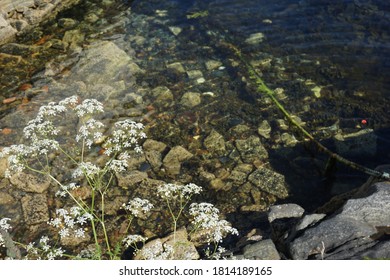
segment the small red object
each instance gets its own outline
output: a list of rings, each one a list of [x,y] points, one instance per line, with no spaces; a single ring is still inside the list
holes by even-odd
[[[368,124],[367,123],[367,121],[368,120],[365,119],[361,120],[361,124],[364,125]]]

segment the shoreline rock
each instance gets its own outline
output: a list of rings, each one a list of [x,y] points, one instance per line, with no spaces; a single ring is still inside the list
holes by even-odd
[[[0,2],[0,45],[4,44],[13,40],[19,35],[48,18],[56,15],[60,11],[80,1],[81,0],[40,0],[36,1],[32,0],[5,0]]]

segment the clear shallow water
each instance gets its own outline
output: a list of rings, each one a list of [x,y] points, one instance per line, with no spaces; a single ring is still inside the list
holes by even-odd
[[[377,152],[373,154],[359,154],[347,152],[343,155],[370,167],[389,162],[389,76],[390,68],[389,33],[389,5],[384,1],[342,1],[335,4],[327,1],[229,1],[225,0],[213,1],[141,1],[117,2],[119,9],[109,9],[101,15],[103,20],[80,26],[80,30],[87,35],[83,44],[87,45],[96,40],[109,40],[132,56],[136,56],[136,62],[147,74],[137,77],[137,90],[145,92],[141,106],[153,105],[157,113],[150,118],[157,123],[151,128],[149,137],[172,146],[185,144],[201,152],[203,147],[193,140],[194,136],[206,137],[213,127],[224,135],[226,141],[233,141],[237,136],[230,130],[240,124],[248,126],[251,130],[242,137],[253,135],[262,121],[267,120],[272,124],[273,133],[270,139],[262,139],[270,155],[269,162],[271,167],[284,175],[291,189],[291,201],[300,203],[309,209],[314,208],[327,200],[329,194],[325,188],[322,174],[326,158],[309,145],[301,144],[293,147],[285,146],[281,140],[281,135],[289,130],[282,129],[278,123],[282,116],[272,103],[268,102],[247,82],[246,70],[236,63],[238,59],[223,46],[224,42],[232,43],[240,48],[246,58],[254,63],[263,76],[265,82],[272,88],[283,88],[284,92],[278,96],[291,114],[297,115],[306,123],[306,127],[329,147],[334,148],[334,131],[328,128],[336,124],[344,133],[357,132],[367,127],[380,136],[377,141]],[[339,166],[335,181],[339,192],[357,186],[367,179],[366,175],[352,172]],[[185,91],[212,92],[214,97],[202,96],[202,103],[194,108],[184,108],[179,101]],[[158,86],[166,86],[171,89],[174,99],[173,104],[157,103],[152,92]],[[80,22],[84,22],[84,14],[97,7],[88,6],[64,12],[61,16],[73,18]],[[41,62],[27,73],[23,72],[20,79],[6,85],[4,88],[19,87],[19,83],[26,82],[45,65]],[[232,191],[224,194],[217,193],[211,199],[222,204],[229,204],[224,210],[233,211],[232,198],[236,193]],[[60,38],[64,35],[54,26],[42,29],[38,39],[45,34]],[[187,71],[198,70],[202,72],[205,82],[200,83],[189,77]],[[179,61],[186,70],[182,73],[175,73],[166,66]],[[208,70],[205,65],[209,60],[220,61],[222,68],[217,70]],[[132,108],[132,103],[120,100],[110,100],[120,109]],[[101,32],[109,23],[122,20],[124,24],[107,32]],[[114,20],[111,16],[130,7],[131,12],[121,15]],[[49,56],[67,60],[65,53],[60,51]],[[235,162],[228,158],[220,158],[221,163],[233,166]],[[367,126],[360,126],[361,119],[369,121]],[[317,97],[312,89],[316,87],[321,88]],[[7,106],[5,113],[11,113],[14,108]],[[190,171],[194,167],[189,166],[184,167]],[[11,69],[5,67],[4,74]]]
[[[373,155],[350,153],[342,154],[346,157],[373,168],[380,164],[388,163],[389,153],[388,147],[390,118],[388,116],[390,93],[390,44],[388,28],[390,21],[390,7],[387,1],[340,1],[336,3],[327,1],[244,1],[221,0],[217,1],[172,1],[168,2],[150,1],[133,1],[132,8],[135,14],[154,16],[156,10],[165,10],[168,18],[164,18],[145,33],[152,37],[161,37],[166,38],[153,54],[153,62],[146,64],[157,70],[161,61],[187,60],[191,59],[200,63],[211,58],[227,62],[236,59],[232,53],[221,47],[221,43],[226,42],[234,44],[240,48],[247,59],[256,63],[266,83],[272,88],[283,88],[282,102],[290,113],[298,116],[306,123],[306,127],[319,139],[328,139],[335,135],[323,133],[323,128],[335,125],[346,133],[358,132],[365,128],[371,128],[378,137],[377,153]],[[238,67],[227,69],[227,75],[220,79],[220,92],[224,97],[224,102],[231,102],[229,109],[224,110],[222,105],[217,111],[220,116],[228,116],[232,119],[230,124],[217,123],[220,127],[229,128],[231,124],[242,121],[257,125],[263,118],[271,121],[281,117],[276,109],[262,108],[254,101],[261,96],[252,89],[242,84],[241,80],[246,70]],[[365,175],[355,173],[341,167],[344,183],[357,185],[366,179]],[[291,168],[283,160],[285,151],[276,149],[274,168],[281,170],[283,174]],[[167,26],[179,26],[183,30],[176,38],[175,46],[170,46],[171,39]],[[292,185],[310,184],[302,179],[303,173],[294,173],[291,178]],[[261,38],[251,42],[251,36],[262,33]],[[233,101],[234,95],[244,102],[238,105]],[[164,76],[163,80],[169,83],[177,82]],[[328,140],[327,145],[335,150],[334,143]],[[228,87],[223,87],[226,78],[230,79]],[[357,182],[352,183],[353,176],[359,176]],[[366,120],[368,125],[361,125],[361,120]],[[318,95],[314,94],[316,87],[320,89]],[[161,75],[157,74],[154,81],[158,81]],[[320,185],[320,181],[314,180],[316,186]],[[197,17],[187,17],[199,13]]]

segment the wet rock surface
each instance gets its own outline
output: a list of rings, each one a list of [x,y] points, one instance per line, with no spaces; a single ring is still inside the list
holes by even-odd
[[[286,256],[293,259],[356,259],[373,258],[380,259],[389,257],[387,241],[389,220],[388,212],[390,197],[390,184],[386,182],[378,182],[368,187],[364,185],[364,191],[358,193],[346,201],[344,205],[332,214],[307,214],[291,223],[283,219],[277,220],[279,224],[277,246],[283,249]],[[280,225],[285,225],[284,229],[281,229]]]
[[[80,0],[67,0],[63,1],[59,0],[44,0],[40,1],[28,0],[5,0],[0,2],[0,45],[5,43],[13,39],[23,31],[24,31],[45,19],[49,17],[53,17],[58,11],[78,2]]]

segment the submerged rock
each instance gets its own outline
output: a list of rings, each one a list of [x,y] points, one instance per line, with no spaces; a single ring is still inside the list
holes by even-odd
[[[258,168],[253,172],[249,175],[248,180],[262,191],[269,193],[279,198],[283,199],[288,196],[288,191],[286,185],[284,176],[269,169],[265,168]]]
[[[264,160],[268,158],[268,153],[267,151],[262,144],[259,137],[253,136],[253,135],[248,138],[243,140],[237,140],[235,141],[235,145],[240,154],[241,157],[244,163],[251,163],[255,160]]]
[[[26,173],[18,173],[11,176],[10,181],[13,186],[23,191],[28,192],[38,193],[42,193],[48,189],[51,183],[50,178],[46,177],[42,175],[34,175]]]
[[[140,72],[140,69],[127,54],[114,43],[109,41],[102,41],[91,44],[83,53],[82,57],[72,70],[72,74],[69,79],[82,81],[88,85],[97,85],[95,84],[109,85],[118,80],[119,73],[127,74],[130,77]]]
[[[204,141],[204,145],[208,151],[209,151],[214,155],[218,156],[222,156],[226,153],[226,149],[225,142],[223,136],[213,129],[210,133],[205,139]]]
[[[196,106],[200,104],[201,102],[201,97],[200,93],[196,92],[187,92],[183,94],[183,95],[180,102],[183,106],[191,108]]]
[[[138,170],[132,170],[134,171],[129,171],[121,173],[117,173],[116,175],[118,182],[118,186],[119,186],[125,189],[131,188],[133,186],[137,183],[138,183],[147,178],[148,176],[146,172],[136,171]]]
[[[271,129],[271,127],[267,120],[263,120],[259,126],[257,131],[259,135],[267,139],[271,138],[270,137]]]
[[[22,197],[21,202],[23,212],[23,216],[25,221],[27,225],[33,225],[42,223],[46,223],[49,219],[49,215],[46,194],[33,194]]]
[[[180,146],[174,146],[168,153],[164,158],[163,161],[163,165],[166,171],[169,176],[172,176],[180,174],[181,167],[181,163],[189,159],[193,156],[192,153],[191,153],[184,148]]]
[[[350,156],[375,156],[377,152],[377,142],[378,138],[372,129],[364,129],[355,133],[345,134],[343,135],[338,133],[335,137],[335,142],[337,153],[342,155],[346,154]]]

